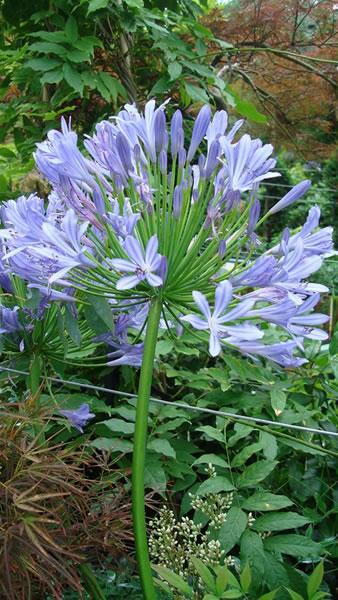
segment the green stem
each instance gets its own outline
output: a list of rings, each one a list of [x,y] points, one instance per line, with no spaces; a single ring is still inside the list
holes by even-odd
[[[140,376],[136,415],[132,470],[132,496],[135,545],[140,577],[145,600],[156,600],[156,594],[152,577],[147,542],[145,514],[144,485],[144,476],[147,438],[149,397],[150,398],[153,371],[153,367],[162,303],[158,296],[152,300],[149,312],[144,347],[144,351]]]

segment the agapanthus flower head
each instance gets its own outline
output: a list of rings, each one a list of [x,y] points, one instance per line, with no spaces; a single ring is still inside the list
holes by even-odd
[[[203,106],[196,116],[188,144],[181,111],[175,110],[169,124],[166,116],[167,102],[159,106],[151,99],[142,111],[129,104],[113,118],[98,123],[93,136],[86,136],[85,147],[89,156],[77,147],[77,134],[62,120],[62,132],[51,131],[46,141],[37,146],[36,163],[52,185],[48,208],[37,195],[8,202],[1,209],[3,227],[0,231],[2,262],[7,276],[13,273],[22,277],[52,300],[74,298],[73,290],[95,294],[109,300],[114,317],[113,350],[109,356],[109,364],[140,364],[143,350],[142,333],[146,323],[148,306],[154,298],[161,302],[163,322],[177,326],[177,322],[209,333],[210,352],[214,356],[229,345],[251,355],[255,354],[285,365],[301,364],[302,359],[291,357],[304,338],[323,339],[327,335],[317,328],[326,318],[313,312],[319,293],[326,290],[325,286],[307,281],[332,249],[332,229],[318,229],[320,210],[312,206],[305,225],[295,233],[285,230],[278,246],[263,251],[259,239],[260,225],[269,215],[263,215],[258,193],[261,182],[278,175],[272,146],[246,134],[238,136],[243,120],[230,125],[225,111],[212,112],[210,106]],[[306,180],[296,185],[271,209],[270,215],[288,206],[307,191],[310,183]],[[263,321],[271,323],[282,336],[282,345],[265,343]],[[136,320],[134,304],[138,301],[142,318]],[[137,328],[140,332],[132,349]]]

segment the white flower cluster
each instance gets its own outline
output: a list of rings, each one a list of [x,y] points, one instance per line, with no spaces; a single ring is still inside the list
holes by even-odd
[[[177,520],[172,510],[167,507],[163,507],[156,518],[149,523],[151,530],[149,541],[149,549],[152,560],[158,564],[165,566],[183,577],[196,576],[195,570],[190,557],[196,557],[200,559],[207,565],[216,565],[220,564],[224,551],[222,551],[218,540],[210,540],[207,532],[202,532],[203,524],[196,524],[187,517],[183,517],[179,520]]]
[[[209,525],[215,529],[220,529],[225,522],[226,521],[227,513],[232,504],[233,498],[233,492],[224,496],[220,494],[208,494],[204,497],[196,495],[190,494],[191,500],[191,505],[194,510],[200,511],[210,518]]]

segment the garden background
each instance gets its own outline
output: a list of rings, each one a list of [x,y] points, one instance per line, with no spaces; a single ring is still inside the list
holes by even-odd
[[[160,103],[170,98],[166,111],[170,116],[180,107],[190,136],[196,115],[203,104],[228,112],[231,125],[238,118],[245,119],[243,131],[274,145],[280,178],[263,182],[258,191],[265,213],[300,180],[312,179],[312,188],[297,202],[262,225],[258,233],[266,247],[276,244],[284,227],[296,232],[313,204],[321,208],[321,227],[337,224],[336,84],[338,4],[323,0],[246,0],[222,2],[115,0],[23,0],[19,3],[2,0],[0,62],[0,202],[35,193],[47,200],[50,188],[35,166],[32,153],[51,128],[59,130],[61,117],[70,118],[81,143],[98,122],[118,113],[125,103],[136,103],[140,110],[151,97]],[[323,344],[309,339],[304,347],[307,363],[296,369],[285,369],[262,359],[257,363],[231,350],[214,359],[189,331],[171,337],[164,328],[156,347],[145,477],[150,553],[158,581],[158,598],[225,598],[315,600],[336,597],[337,453],[337,396],[338,346],[337,257],[332,253],[313,279],[330,290],[322,296],[320,311],[330,316],[325,328],[330,337]],[[96,338],[113,329],[113,311],[103,298],[89,295],[78,303],[76,320],[69,303],[53,304],[25,334],[24,345],[19,335],[1,331],[0,516],[0,597],[14,599],[143,598],[134,557],[131,509],[131,459],[139,369],[128,365],[108,366],[97,358]],[[19,305],[29,320],[36,309],[36,297],[19,280],[10,292],[2,285],[1,306]],[[58,411],[76,410],[85,403],[94,416],[81,434]]]

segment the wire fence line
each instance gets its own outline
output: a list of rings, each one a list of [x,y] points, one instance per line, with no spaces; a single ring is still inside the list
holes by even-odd
[[[200,407],[193,406],[184,403],[169,401],[150,396],[150,401],[160,404],[173,406],[184,409],[237,420],[251,422],[266,425],[271,425],[275,427],[280,427],[309,433],[313,433],[321,435],[326,435],[334,437],[338,437],[338,433],[321,429],[313,428],[297,425],[244,415]],[[113,395],[117,395],[125,397],[137,398],[137,394],[130,393],[94,385],[52,377],[46,377],[44,378],[56,383],[86,388],[95,391],[99,391]],[[15,374],[28,376],[30,372],[0,366],[0,371],[3,371]]]
[[[276,179],[275,182],[268,182],[264,181],[262,184],[262,186],[266,186],[283,187],[291,189],[294,187],[293,185],[278,183],[278,179]],[[336,192],[337,194],[337,189],[326,187],[319,187],[317,191],[329,191]]]

